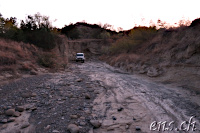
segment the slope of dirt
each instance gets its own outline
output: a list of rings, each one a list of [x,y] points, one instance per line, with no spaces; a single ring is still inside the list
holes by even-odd
[[[41,73],[66,67],[68,62],[67,56],[68,52],[67,41],[66,37],[60,35],[59,37],[60,41],[56,46],[54,49],[47,51],[42,50],[42,49],[35,46],[34,45],[21,42],[18,42],[7,39],[0,38],[0,82],[7,80],[11,80],[17,78],[18,78],[24,75],[36,75],[39,73]]]
[[[140,74],[145,75],[151,78],[152,80],[164,83],[173,83],[176,85],[196,91],[196,93],[200,93],[200,87],[199,89],[200,84],[199,80],[200,80],[200,38],[200,31],[199,33],[200,25],[193,27],[182,27],[175,29],[163,30],[159,30],[155,37],[151,40],[140,45],[135,48],[134,52],[124,53],[107,56],[102,57],[107,63],[113,66],[118,67],[128,72]]]

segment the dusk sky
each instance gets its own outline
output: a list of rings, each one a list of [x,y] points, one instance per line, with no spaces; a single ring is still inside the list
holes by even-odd
[[[27,15],[33,15],[38,12],[42,15],[49,16],[51,21],[57,20],[52,25],[61,28],[65,26],[63,25],[67,25],[71,22],[74,23],[79,22],[84,20],[89,23],[94,24],[102,23],[103,24],[107,23],[112,25],[116,28],[121,27],[125,30],[133,28],[136,25],[143,25],[148,26],[151,20],[156,23],[158,19],[160,19],[172,25],[179,22],[179,20],[183,19],[192,21],[193,20],[200,17],[199,10],[199,0],[122,0],[75,0],[36,0],[32,1],[22,0],[0,0],[0,12],[4,18],[12,17],[16,17],[18,20],[18,22],[25,19]]]

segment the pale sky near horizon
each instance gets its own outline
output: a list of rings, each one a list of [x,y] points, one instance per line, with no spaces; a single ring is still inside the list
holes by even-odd
[[[143,25],[147,26],[151,20],[156,23],[158,19],[160,19],[172,25],[182,19],[188,19],[191,21],[195,19],[200,17],[199,10],[199,0],[122,0],[75,0],[36,0],[32,1],[24,0],[0,0],[0,12],[4,18],[15,17],[19,20],[18,21],[26,19],[27,15],[33,15],[38,12],[42,15],[49,16],[52,21],[57,20],[51,25],[61,28],[70,23],[74,23],[79,22],[84,20],[89,23],[94,24],[102,23],[103,24],[107,23],[115,26],[115,30],[117,27],[121,27],[125,30],[133,28],[136,25]]]

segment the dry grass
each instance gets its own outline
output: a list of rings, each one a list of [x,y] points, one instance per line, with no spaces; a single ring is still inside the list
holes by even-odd
[[[11,65],[16,64],[16,59],[14,54],[10,52],[0,51],[0,65]]]
[[[32,55],[38,51],[38,50],[35,46],[28,44],[22,43],[21,41],[21,43],[9,40],[1,39],[0,40],[0,52],[4,52],[5,54],[10,56],[11,55],[15,55],[13,56],[17,59],[21,58],[25,60],[30,60],[32,57],[33,56],[35,55]]]
[[[68,59],[67,58],[68,51],[67,42],[67,38],[64,36],[60,35],[55,39],[56,46],[54,49],[48,50],[44,50],[41,48],[39,48],[34,45],[21,42],[17,42],[7,39],[0,38],[0,83],[2,83],[5,81],[18,78],[24,75],[31,74],[35,73],[38,74],[46,72],[56,72],[61,70],[65,70],[65,68],[67,68]]]
[[[33,69],[35,64],[33,64],[35,61],[37,57],[36,54],[38,51],[38,49],[34,46],[29,44],[21,43],[9,40],[1,39],[0,40],[0,72],[1,74],[6,72],[14,74],[18,71],[29,71]],[[29,64],[25,63],[28,62],[29,62]]]
[[[21,62],[20,65],[19,69],[23,71],[27,71],[36,70],[37,72],[37,66],[36,65],[38,64],[28,61],[26,62]]]
[[[15,65],[11,65],[7,66],[0,66],[0,72],[1,74],[5,72],[7,72],[15,74],[16,73],[16,69]]]
[[[62,36],[60,36],[60,41],[58,38],[57,47],[53,49],[47,52],[48,51],[45,52],[41,49],[40,49],[33,45],[24,43],[22,42],[17,42],[6,39],[4,39],[0,38],[0,75],[4,75],[6,73],[13,74],[13,75],[22,73],[22,74],[26,73],[30,73],[31,70],[38,71],[40,67],[48,67],[47,71],[48,70],[53,69],[58,69],[61,67],[66,67],[68,62],[66,54],[66,50],[67,51],[65,47],[66,43],[66,37]]]

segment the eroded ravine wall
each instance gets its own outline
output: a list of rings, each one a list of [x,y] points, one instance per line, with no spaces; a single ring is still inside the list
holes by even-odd
[[[110,45],[104,41],[106,40],[98,39],[87,39],[83,40],[83,39],[81,40],[69,40],[68,43],[68,59],[70,60],[74,60],[76,56],[76,53],[85,53],[86,58],[90,58],[90,56],[95,55],[100,55],[102,51],[102,47],[106,45]]]

